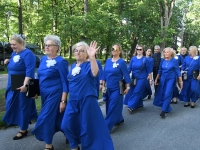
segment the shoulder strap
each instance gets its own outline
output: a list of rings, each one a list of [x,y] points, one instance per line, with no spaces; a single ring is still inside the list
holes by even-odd
[[[141,72],[144,67],[145,56],[144,58],[143,56],[143,61],[142,66],[139,72],[137,78],[139,76]]]

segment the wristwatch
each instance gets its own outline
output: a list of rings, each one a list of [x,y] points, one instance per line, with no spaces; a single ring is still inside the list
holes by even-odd
[[[61,100],[62,103],[66,103],[66,100]]]

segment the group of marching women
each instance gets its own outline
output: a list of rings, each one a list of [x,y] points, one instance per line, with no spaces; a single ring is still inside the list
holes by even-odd
[[[72,48],[76,62],[72,64],[68,72],[68,63],[65,59],[58,55],[61,48],[61,42],[59,37],[54,35],[49,35],[44,38],[45,55],[41,59],[40,65],[37,71],[37,77],[39,80],[42,105],[39,116],[37,113],[34,99],[37,95],[33,98],[26,98],[26,89],[29,79],[34,78],[35,62],[34,55],[30,50],[25,47],[25,40],[19,35],[13,35],[10,42],[13,52],[10,59],[6,59],[3,63],[7,64],[8,72],[8,84],[6,90],[6,112],[3,119],[8,125],[13,124],[17,125],[21,128],[19,132],[12,140],[18,140],[27,136],[29,123],[33,118],[38,119],[32,132],[38,140],[46,142],[44,150],[54,150],[52,143],[54,134],[59,131],[63,132],[72,150],[79,150],[81,145],[81,150],[113,150],[114,148],[110,133],[115,125],[116,127],[125,121],[122,114],[124,104],[127,105],[128,112],[133,113],[135,109],[143,107],[143,99],[147,96],[149,100],[152,94],[151,85],[158,85],[153,104],[162,108],[160,116],[165,117],[165,114],[171,111],[170,103],[175,103],[172,98],[177,98],[185,102],[185,107],[190,106],[194,108],[194,104],[198,98],[199,94],[199,79],[200,59],[197,55],[197,49],[194,45],[189,48],[189,55],[184,58],[177,56],[172,48],[165,48],[163,51],[163,57],[160,61],[159,68],[153,84],[153,74],[155,59],[151,57],[151,49],[144,50],[142,45],[137,45],[135,56],[132,57],[128,66],[122,56],[122,48],[120,44],[113,44],[111,51],[111,57],[107,59],[103,70],[100,62],[96,58],[96,53],[99,48],[96,41],[91,42],[90,45],[84,42],[76,43]],[[16,90],[11,89],[12,84],[10,77],[13,74],[21,74],[25,75],[24,84]],[[106,106],[106,114],[105,119],[97,102],[100,89],[104,93]],[[123,78],[125,81],[125,89],[122,91],[119,83]],[[182,79],[181,71],[188,76]]]

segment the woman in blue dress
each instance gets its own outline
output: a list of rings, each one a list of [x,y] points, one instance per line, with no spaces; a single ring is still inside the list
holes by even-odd
[[[128,69],[129,73],[133,72],[132,73],[132,79],[136,79],[137,81],[137,83],[136,84],[131,86],[129,93],[125,96],[124,103],[126,105],[128,105],[128,111],[131,113],[133,113],[134,109],[138,108],[143,107],[143,96],[147,80],[148,77],[151,86],[153,80],[151,79],[153,78],[151,72],[152,74],[152,67],[148,60],[144,55],[145,54],[143,46],[139,45],[138,45],[136,49],[136,56],[133,56],[131,59]]]
[[[111,54],[112,58],[107,59],[104,67],[103,76],[103,87],[106,87],[106,93],[104,89],[103,88],[103,93],[105,93],[106,105],[106,116],[105,120],[109,130],[110,132],[114,126],[117,125],[118,125],[124,122],[124,119],[122,115],[123,105],[123,99],[124,95],[123,94],[127,94],[130,88],[129,83],[130,85],[130,77],[128,72],[126,63],[122,58],[122,49],[121,45],[117,44],[113,44]],[[120,90],[119,81],[123,79],[124,77],[126,84],[126,88],[124,92],[122,95],[121,93],[120,95]]]
[[[100,108],[98,103],[98,99],[96,87],[94,82],[95,78],[98,74],[98,66],[96,61],[95,54],[98,49],[97,46],[97,42],[93,41],[89,46],[84,42],[80,42],[76,44],[72,47],[76,61],[76,63],[72,64],[70,71],[68,75],[69,87],[69,99],[67,107],[63,118],[62,125],[62,129],[66,136],[69,141],[71,149],[74,150],[80,150],[79,144],[81,144],[81,150],[114,150],[113,143],[106,125]],[[89,61],[87,60],[89,57]]]
[[[150,85],[149,78],[147,78],[145,88],[145,90],[143,94],[143,98],[142,99],[146,98],[147,97],[149,99],[151,99],[152,92],[151,87],[151,85],[153,82],[153,80],[152,80]],[[153,75],[153,71],[154,61],[152,57],[151,56],[151,52],[152,54],[151,49],[147,49],[146,52],[146,57],[148,60],[150,64],[150,69],[151,69],[150,73],[151,71],[151,77]]]
[[[56,132],[61,131],[61,127],[62,117],[63,117],[66,104],[68,89],[67,79],[68,71],[68,62],[60,56],[58,56],[58,52],[60,51],[61,47],[61,42],[59,37],[54,35],[49,35],[44,38],[44,39],[46,56],[42,57],[40,65],[38,69],[38,76],[40,87],[40,91],[42,103],[42,107],[40,113],[40,114],[36,123],[34,131],[32,132],[36,137],[38,140],[43,141],[46,143],[45,150],[53,150],[54,148],[52,144],[53,137]]]
[[[27,90],[26,86],[28,83],[29,79],[34,78],[34,74],[36,62],[35,55],[29,49],[25,48],[26,43],[25,42],[24,37],[21,35],[16,34],[11,37],[10,45],[11,43],[11,48],[13,49],[13,53],[11,54],[11,58],[4,61],[5,64],[8,64],[7,69],[8,67],[8,82],[5,95],[6,101],[6,112],[2,120],[7,124],[9,125],[14,124],[19,126],[20,130],[18,134],[13,138],[13,140],[17,140],[27,136],[28,131],[27,131],[29,123],[32,119],[37,119],[37,114],[36,110],[35,101],[33,98],[27,98],[25,93]],[[23,85],[16,90],[13,91],[11,88],[12,83],[11,82],[11,75],[24,75],[25,77]],[[32,116],[36,116],[34,118],[30,117]]]
[[[177,102],[179,98],[179,91],[177,85],[178,83],[178,81],[174,87],[173,95],[173,99],[171,100],[171,104],[177,104]],[[178,52],[176,48],[172,46],[173,49],[176,55],[174,58],[177,60],[179,68],[181,71],[182,64],[184,60],[182,56],[181,55],[177,55]]]
[[[155,82],[155,84],[158,84],[158,80],[160,77],[160,80],[157,92],[156,93],[153,104],[156,106],[161,107],[162,109],[162,111],[160,115],[163,119],[165,117],[165,113],[167,113],[171,111],[172,109],[170,106],[170,102],[172,99],[174,87],[176,84],[176,78],[178,77],[180,85],[179,85],[181,90],[183,85],[183,84],[181,75],[177,60],[174,58],[175,54],[172,48],[170,48],[168,47],[163,50],[164,57],[161,61],[159,69]]]
[[[97,61],[96,59],[99,70],[97,77],[96,77],[94,82],[95,82],[96,87],[97,91],[97,95],[99,98],[99,92],[102,88],[102,71],[103,73],[102,69],[103,71],[101,63],[98,59]]]
[[[199,73],[200,69],[200,59],[198,55],[198,51],[196,46],[190,46],[189,51],[189,55],[185,57],[185,58],[184,62],[182,66],[182,71],[187,71],[187,79],[183,80],[184,85],[182,90],[180,94],[180,100],[185,102],[184,108],[185,107],[191,106],[191,108],[193,108],[195,107],[195,103],[198,99],[199,95],[199,83],[200,77]],[[197,72],[197,79],[194,78],[193,73],[194,71]]]

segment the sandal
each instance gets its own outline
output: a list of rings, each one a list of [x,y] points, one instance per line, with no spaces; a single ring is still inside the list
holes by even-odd
[[[129,108],[127,108],[130,113],[134,113],[133,112],[134,109],[127,107]]]
[[[24,138],[26,135],[27,137],[28,132],[27,129],[24,133],[20,131],[18,133],[22,134],[20,135],[22,136],[17,136],[17,134],[14,138],[13,136],[13,140],[18,140]]]
[[[185,105],[184,103],[184,107],[186,107],[190,106],[190,103],[186,103]]]
[[[43,150],[54,150],[53,144],[51,148],[46,148]]]

